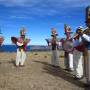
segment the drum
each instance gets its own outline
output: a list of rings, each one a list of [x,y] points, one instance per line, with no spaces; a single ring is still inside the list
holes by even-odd
[[[64,51],[68,52],[72,52],[74,50],[74,46],[72,41],[70,40],[64,40],[62,44],[62,47]]]

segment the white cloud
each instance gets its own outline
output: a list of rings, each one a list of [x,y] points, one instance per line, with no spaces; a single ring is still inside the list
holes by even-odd
[[[13,5],[19,6],[23,5],[27,0],[0,0],[0,4],[7,6],[15,6]]]
[[[41,17],[48,16],[61,15],[65,15],[67,14],[69,10],[76,8],[82,7],[86,7],[88,4],[89,6],[90,0],[0,0],[0,5],[4,5],[3,6],[12,8],[13,7],[17,7],[17,9],[15,9],[11,10],[12,16],[13,18],[22,18],[24,17],[21,15],[30,16],[37,15]],[[16,14],[20,15],[18,17],[13,17],[15,13],[15,15],[16,16]]]
[[[15,6],[19,6],[23,7],[24,6],[25,7],[34,5],[42,1],[43,0],[0,0],[0,4],[6,6],[12,7]]]
[[[14,16],[16,15],[12,16],[14,15],[10,16],[10,18],[15,19],[32,19],[34,18],[30,17],[19,15]]]
[[[90,0],[0,0],[0,4],[6,6],[27,6],[25,7],[30,6],[34,6],[38,4],[40,4],[41,7],[42,4],[46,6],[48,5],[45,5],[45,3],[54,7],[57,5],[58,6],[67,7],[71,6],[69,7],[73,6],[71,7],[78,6],[85,6],[90,3]]]

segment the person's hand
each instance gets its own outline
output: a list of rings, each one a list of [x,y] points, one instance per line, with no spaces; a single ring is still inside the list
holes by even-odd
[[[82,36],[83,35],[83,31],[79,32],[79,35]]]

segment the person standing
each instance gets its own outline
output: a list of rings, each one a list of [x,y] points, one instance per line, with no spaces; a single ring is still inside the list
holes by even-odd
[[[25,34],[25,28],[22,28],[22,30],[20,30],[20,36],[17,40],[16,45],[17,45],[17,49],[16,62],[16,67],[23,66],[24,66],[24,63],[26,59],[26,47],[30,40],[28,39],[26,39]]]
[[[87,83],[87,87],[88,85],[90,88],[90,6],[87,6],[86,9],[86,15],[85,19],[87,20],[85,20],[86,26],[87,27],[84,31],[86,32],[81,33],[81,35],[83,39],[83,41],[85,44],[84,58],[84,64],[85,74]]]
[[[58,67],[59,67],[59,61],[58,48],[57,38],[58,34],[56,32],[55,28],[52,28],[52,32],[51,30],[52,36],[51,34],[52,38],[51,41],[52,53],[51,62],[53,66]]]
[[[64,62],[65,66],[65,70],[69,71],[73,71],[74,70],[73,67],[73,51],[67,52],[69,51],[65,51],[65,57]],[[72,33],[70,27],[65,24],[64,26],[66,38],[65,42],[66,41],[72,41],[71,34]],[[62,46],[64,43],[63,41],[63,43]]]
[[[85,65],[85,72],[87,73],[85,73],[87,84],[88,85],[90,86],[90,28],[88,26],[85,30],[85,33],[82,32],[80,33],[83,39],[83,41],[87,50],[86,51]]]
[[[84,47],[81,36],[80,36],[78,32],[82,31],[83,28],[81,26],[77,28],[76,33],[74,36],[73,42],[74,46],[73,58],[75,59],[73,60],[74,64],[75,76],[74,78],[77,80],[79,80],[83,78],[83,57]]]

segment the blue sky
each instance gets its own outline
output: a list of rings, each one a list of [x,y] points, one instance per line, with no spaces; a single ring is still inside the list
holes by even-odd
[[[50,32],[52,27],[54,27],[56,28],[59,35],[58,37],[65,37],[64,32],[64,25],[65,23],[71,26],[72,31],[75,32],[75,31],[77,27],[83,25],[81,26],[85,27],[85,9],[89,4],[90,6],[90,0],[0,0],[0,27],[2,31],[3,35],[5,39],[4,44],[11,44],[11,40],[10,39],[11,36],[15,36],[17,37],[19,36],[19,32],[20,28],[24,26],[27,30],[26,34],[27,36],[27,37],[31,39],[31,42],[28,44],[35,45],[45,45],[47,44],[45,40],[45,38],[50,38],[51,33]]]

